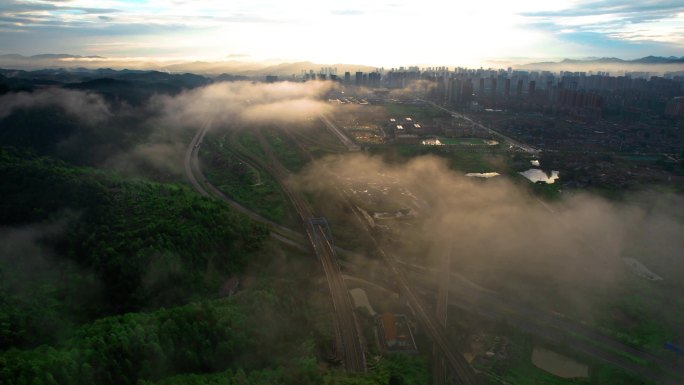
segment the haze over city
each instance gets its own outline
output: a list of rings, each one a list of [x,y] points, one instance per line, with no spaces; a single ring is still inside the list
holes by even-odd
[[[454,1],[266,0],[0,0],[0,385],[684,385],[684,2],[671,0]]]

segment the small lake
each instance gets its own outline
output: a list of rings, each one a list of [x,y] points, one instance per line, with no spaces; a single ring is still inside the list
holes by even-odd
[[[519,173],[534,183],[539,182],[544,182],[548,184],[553,184],[559,177],[559,171],[554,171],[556,170],[551,171],[550,175],[540,169],[532,168],[528,170]]]
[[[500,175],[499,173],[495,172],[488,172],[484,173],[467,173],[466,176],[469,177],[486,178],[490,178],[495,177]]]

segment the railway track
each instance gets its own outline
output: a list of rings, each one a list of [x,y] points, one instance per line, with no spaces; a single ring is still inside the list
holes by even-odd
[[[448,307],[448,296],[450,284],[451,254],[450,246],[446,246],[450,249],[444,252],[444,257],[443,264],[439,273],[439,284],[437,294],[435,312],[435,316],[437,320],[445,329],[447,325]],[[448,374],[444,360],[439,354],[438,347],[433,344],[433,385],[444,385],[448,384]]]
[[[363,216],[344,193],[340,193],[341,198],[345,201],[360,223],[361,228],[367,231],[378,253],[383,259],[394,279],[408,300],[410,307],[414,312],[418,321],[429,335],[444,361],[450,368],[458,384],[469,385],[478,383],[475,372],[465,359],[459,349],[451,342],[446,333],[443,321],[446,317],[446,301],[439,305],[440,320],[436,314],[431,314],[426,311],[422,302],[416,294],[399,266],[398,260],[393,256],[385,253],[377,241]],[[322,120],[330,130],[339,131],[329,119],[322,116]],[[311,153],[306,154],[313,160]],[[444,290],[448,291],[448,283]]]
[[[305,225],[305,229],[310,242],[323,267],[329,287],[336,319],[335,326],[335,334],[339,355],[346,370],[352,372],[358,372],[362,373],[366,371],[365,353],[361,344],[360,335],[354,312],[354,308],[347,288],[341,273],[334,247],[327,233],[320,223],[315,223],[313,211],[308,203],[288,186],[284,178],[290,173],[280,162],[272,151],[270,146],[260,131],[256,128],[255,132],[267,159],[266,169],[272,174],[288,197]]]
[[[429,313],[426,311],[422,301],[414,291],[412,286],[399,266],[399,261],[392,255],[385,252],[378,243],[375,237],[371,237],[379,254],[387,266],[397,285],[398,285],[414,313],[417,320],[424,329],[451,370],[458,384],[463,385],[471,385],[479,383],[473,369],[465,359],[460,349],[458,349],[448,337],[444,327],[434,314]],[[372,230],[367,228],[367,223],[355,207],[352,208],[355,214],[364,227],[370,232]]]
[[[315,252],[321,263],[328,282],[335,314],[334,331],[337,344],[337,352],[346,369],[351,372],[366,372],[365,352],[362,346],[354,313],[354,308],[340,269],[334,247],[331,241],[320,224],[309,225],[314,216],[310,205],[298,194],[292,191],[286,183],[285,177],[289,172],[278,160],[259,130],[256,131],[259,142],[267,158],[266,162],[256,159],[236,142],[232,145],[242,150],[234,155],[260,167],[272,175],[288,197],[305,226],[307,236]],[[299,234],[272,222],[252,212],[235,202],[202,178],[198,180],[197,175],[201,176],[198,158],[199,148],[203,139],[212,124],[210,120],[201,127],[193,138],[186,152],[184,165],[186,174],[194,189],[204,196],[212,196],[223,201],[260,222],[270,225],[281,234],[273,233],[279,240],[298,246]]]
[[[505,310],[506,318],[511,317],[507,312],[508,310],[514,314],[523,314],[532,317],[532,319],[527,319],[523,321],[525,326],[536,325],[535,322],[547,323],[564,329],[571,330],[579,329],[576,332],[581,335],[594,338],[619,352],[624,352],[643,359],[649,362],[655,363],[668,369],[673,372],[681,372],[681,367],[675,369],[669,364],[663,363],[663,359],[659,357],[653,357],[642,351],[630,348],[611,339],[603,335],[592,329],[568,320],[560,319],[552,317],[545,313],[538,312],[533,315],[527,315],[529,309],[515,306],[517,305],[508,301],[502,302],[498,301],[489,305],[491,309]],[[270,173],[275,175],[274,171],[260,160],[250,156],[248,152],[245,150],[243,155],[236,153],[236,155],[242,158],[246,161],[261,168]],[[201,143],[203,127],[193,140],[188,150],[188,154],[192,152],[195,145]],[[196,162],[191,164],[190,160],[186,159],[186,169],[193,168],[201,177],[201,173],[199,170],[199,166]],[[655,379],[661,376],[649,375],[637,372],[634,374],[640,374],[644,375],[648,378]],[[594,358],[599,357],[596,352],[586,352],[588,356]],[[402,261],[397,260],[395,261],[402,265],[402,270],[407,268]],[[534,330],[530,330],[532,334],[539,332],[539,329],[532,326]],[[341,338],[340,333],[336,331],[336,339],[340,340]],[[295,139],[294,134],[288,131],[288,135],[293,139]],[[441,345],[438,345],[435,341],[436,350],[441,350]],[[188,177],[191,182],[197,182],[197,179]],[[201,194],[206,195],[206,191],[203,192],[198,190]],[[298,142],[298,146],[301,149],[306,146],[301,146]],[[470,305],[467,310],[473,311]],[[312,155],[308,153],[306,154],[313,159]],[[425,269],[422,267],[421,271],[423,274]],[[666,384],[675,383],[665,381]],[[509,306],[513,306],[513,309],[508,309]],[[205,180],[204,185],[209,185]],[[402,289],[407,285],[401,285]],[[478,290],[484,290],[486,289],[478,288]],[[455,299],[450,299],[449,302],[451,302]],[[449,363],[450,367],[455,366]],[[340,342],[339,346],[344,346]],[[439,321],[439,317],[437,317],[437,321]],[[339,330],[337,326],[335,330]],[[621,365],[617,365],[618,367],[622,367]],[[478,292],[479,295],[483,294]],[[235,146],[237,143],[233,143]],[[194,150],[195,154],[197,150]]]

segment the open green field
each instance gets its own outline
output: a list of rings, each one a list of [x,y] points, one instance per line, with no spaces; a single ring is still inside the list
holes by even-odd
[[[486,140],[481,138],[455,138],[439,137],[440,142],[445,145],[461,145],[470,146],[477,145],[482,146],[487,145]]]
[[[480,148],[474,149],[458,147],[442,146],[398,145],[385,145],[383,146],[374,146],[369,149],[371,154],[381,156],[387,161],[393,163],[402,163],[418,156],[433,155],[445,159],[449,167],[453,170],[465,173],[476,172],[490,172],[494,171],[504,174],[511,170],[511,165],[509,160],[510,154],[495,147],[491,148]]]
[[[450,118],[450,114],[444,111],[429,105],[391,104],[385,106],[388,116],[398,118],[411,117],[417,120],[423,120],[439,118]]]
[[[677,294],[676,283],[658,282],[651,282],[635,276],[625,286],[620,297],[612,302],[600,318],[596,321],[596,325],[605,333],[612,336],[627,345],[651,352],[656,355],[670,356],[674,359],[674,353],[665,350],[663,346],[665,342],[681,340],[684,336],[681,324],[684,314],[684,302]]]
[[[277,183],[268,173],[245,162],[236,157],[224,140],[212,137],[207,137],[199,152],[203,172],[208,180],[224,193],[241,204],[267,218],[279,223],[292,224],[294,216],[290,211],[289,202]]]
[[[461,317],[450,319],[448,328],[465,346],[469,345],[462,336],[474,333],[478,334],[475,352],[479,353],[479,357],[471,363],[477,370],[483,373],[486,379],[485,384],[492,385],[592,385],[615,384],[644,385],[651,383],[638,378],[617,368],[579,356],[562,347],[548,345],[542,341],[538,341],[535,337],[519,331],[511,326],[470,314],[461,313]],[[535,346],[548,349],[589,367],[589,376],[585,378],[562,378],[548,372],[536,366],[532,361],[532,356]],[[493,352],[494,356],[487,356],[484,352]]]
[[[337,137],[333,135],[321,120],[315,120],[308,124],[306,123],[298,125],[295,127],[288,128],[290,140],[297,140],[301,146],[305,148],[307,152],[315,158],[318,158],[347,151],[346,147],[343,145]]]
[[[288,136],[283,130],[275,128],[262,129],[262,132],[272,149],[274,154],[286,168],[292,172],[298,172],[306,165],[309,159],[302,152],[294,141],[292,137]]]
[[[263,160],[267,159],[264,152],[254,131],[245,129],[241,130],[238,130],[230,134],[233,137],[229,138],[233,145],[236,145],[242,148],[236,149],[239,151],[246,151],[257,158]]]

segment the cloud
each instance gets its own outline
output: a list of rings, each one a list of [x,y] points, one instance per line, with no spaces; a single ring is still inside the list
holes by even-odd
[[[584,307],[589,294],[614,290],[629,274],[622,257],[636,257],[672,282],[678,282],[684,275],[684,261],[678,259],[679,250],[684,247],[684,239],[676,234],[684,231],[681,209],[677,214],[666,207],[682,207],[682,197],[644,194],[633,197],[631,204],[621,204],[607,201],[595,196],[582,194],[545,206],[524,190],[504,178],[483,181],[473,180],[450,170],[444,159],[428,156],[415,158],[405,163],[387,163],[380,158],[357,154],[325,158],[313,164],[294,180],[300,189],[315,196],[317,202],[339,202],[339,191],[343,190],[353,203],[368,213],[367,221],[374,226],[385,250],[401,259],[419,264],[437,266],[445,256],[430,250],[452,250],[452,267],[490,288],[544,298],[543,289],[558,292],[571,306]],[[401,209],[408,219],[379,219],[382,213],[397,214]]]
[[[603,0],[601,1],[585,1],[577,3],[577,7],[554,11],[532,12],[522,13],[526,16],[543,17],[574,17],[604,15],[615,15],[615,18],[619,18],[627,21],[640,21],[673,16],[684,11],[684,5],[679,1],[663,0],[635,2],[620,0]]]
[[[278,101],[272,103],[255,105],[247,107],[242,114],[242,120],[252,123],[267,123],[271,122],[280,123],[289,123],[301,121],[311,118],[315,118],[320,113],[324,113],[330,111],[330,105],[321,101],[306,99],[299,99],[297,100]]]
[[[62,238],[72,222],[78,220],[78,215],[73,212],[61,212],[61,219],[44,223],[13,227],[0,227],[0,289],[3,293],[3,312],[10,319],[9,329],[3,328],[2,337],[13,339],[20,344],[55,343],[68,335],[71,329],[91,315],[101,304],[101,284],[92,272],[85,270],[68,260],[57,260],[49,241]]]
[[[161,119],[176,126],[180,125],[196,127],[207,121],[212,120],[215,126],[260,122],[264,120],[290,122],[297,120],[303,120],[326,109],[328,105],[318,100],[333,85],[329,82],[315,82],[301,83],[281,82],[269,84],[265,83],[237,82],[222,82],[186,92],[174,97],[165,96],[156,98],[152,102],[153,108],[159,111]]]
[[[111,105],[99,94],[75,90],[51,88],[28,92],[12,93],[0,96],[0,120],[17,110],[52,107],[60,109],[84,123],[57,144],[58,152],[68,158],[76,153],[92,162],[115,168],[127,174],[149,174],[152,169],[161,176],[181,175],[183,154],[187,146],[188,132],[193,132],[207,122],[212,122],[212,129],[221,130],[267,123],[276,125],[298,123],[314,118],[319,114],[329,111],[330,105],[320,99],[333,86],[332,82],[312,82],[302,83],[282,82],[270,83],[236,82],[221,82],[185,91],[177,95],[155,95],[140,106],[135,107],[122,103]],[[123,130],[138,144],[127,148],[127,143],[110,142],[102,143],[102,137],[120,137]]]
[[[67,113],[89,124],[95,124],[103,121],[112,116],[108,105],[100,95],[91,93],[87,93],[79,91],[56,88],[51,88],[32,92],[26,92],[12,93],[0,96],[0,119],[5,118],[17,109],[43,108],[46,107],[58,107],[63,109]]]
[[[640,2],[629,2],[622,0],[605,0],[603,1],[583,1],[577,3],[572,7],[556,11],[526,12],[522,14],[534,27],[553,32],[560,33],[569,28],[573,28],[583,32],[591,32],[603,34],[607,38],[624,41],[628,44],[632,41],[643,41],[673,43],[679,45],[684,44],[682,34],[684,6],[681,1],[661,0],[656,0]]]
[[[343,9],[341,10],[333,10],[332,9],[331,14],[341,16],[354,16],[363,15],[365,12],[363,10],[355,9]]]
[[[157,179],[163,181],[169,176],[180,176],[182,173],[182,155],[186,149],[187,145],[172,135],[163,136],[154,134],[143,143],[137,145],[128,151],[113,154],[103,162],[104,167],[113,168],[126,175],[148,175],[153,172]]]
[[[211,122],[213,131],[250,127],[256,124],[289,124],[302,122],[328,110],[330,106],[320,100],[322,95],[333,86],[330,82],[318,82],[296,83],[287,82],[269,83],[242,82],[222,82],[186,91],[176,96],[160,95],[151,98],[141,111],[133,112],[145,121],[144,126],[154,128],[140,144],[126,152],[117,154],[104,163],[130,175],[151,170],[158,170],[158,175],[181,175],[183,155],[188,146],[188,132],[194,132],[207,122]]]
[[[121,12],[117,9],[111,8],[103,8],[83,7],[63,5],[56,5],[51,2],[33,2],[11,1],[11,0],[0,5],[0,14],[23,14],[53,12],[51,13],[66,12],[81,14],[97,14]],[[61,4],[62,2],[56,2]]]

